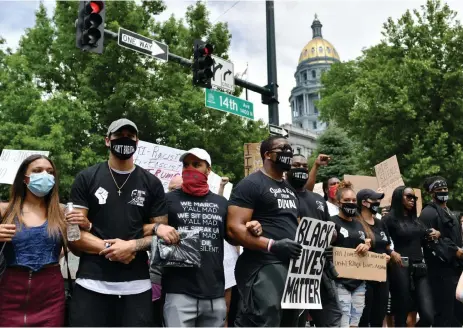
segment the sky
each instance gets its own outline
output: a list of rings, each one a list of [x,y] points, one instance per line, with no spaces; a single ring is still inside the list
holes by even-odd
[[[291,90],[296,84],[294,76],[301,50],[312,38],[311,26],[316,13],[323,26],[323,37],[333,44],[343,61],[351,60],[360,56],[362,50],[381,42],[383,24],[390,17],[396,20],[408,9],[416,9],[425,4],[427,0],[307,0],[301,1],[275,0],[276,45],[279,94],[279,124],[291,123],[291,114],[289,100]],[[206,0],[212,22],[227,22],[232,35],[230,51],[230,59],[234,64],[235,74],[243,72],[248,64],[248,81],[263,86],[267,84],[265,0],[251,1],[240,0],[220,1]],[[15,48],[26,28],[34,26],[34,14],[39,5],[39,1],[8,1],[0,0],[0,35],[6,39],[9,47]],[[168,9],[155,19],[163,21],[173,14],[177,17],[184,17],[186,8],[195,1],[165,0]],[[268,106],[261,104],[261,95],[250,91],[249,99],[254,105],[255,118],[268,121]],[[463,22],[463,0],[448,0],[447,2],[452,9],[458,12],[457,19]],[[55,1],[44,1],[50,15],[55,5]],[[244,93],[240,97],[245,98]]]

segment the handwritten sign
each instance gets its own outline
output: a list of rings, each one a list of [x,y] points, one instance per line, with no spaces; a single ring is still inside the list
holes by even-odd
[[[12,184],[21,163],[28,157],[32,155],[39,155],[48,156],[50,152],[46,151],[18,150],[2,149],[3,150],[0,156],[0,183],[5,184]]]
[[[404,182],[401,176],[396,154],[390,158],[380,163],[375,166],[376,176],[378,183],[379,187],[383,189],[385,196],[381,202],[381,207],[387,206],[391,204],[391,201],[393,190],[399,186],[403,186]]]
[[[260,143],[247,143],[245,144],[244,145],[244,162],[245,176],[249,176],[248,175],[257,171],[264,166],[263,165],[262,159],[260,153]]]
[[[349,181],[353,184],[353,188],[356,193],[363,189],[371,189],[375,191],[378,189],[379,185],[378,186],[378,181],[376,177],[367,176],[353,175],[344,175],[344,179],[345,181]]]
[[[236,285],[235,275],[234,273],[236,264],[239,254],[237,248],[231,245],[226,241],[224,239],[224,257],[223,264],[224,268],[225,284],[225,290],[232,287]]]
[[[386,255],[370,252],[366,255],[362,257],[357,254],[354,249],[337,247],[333,247],[333,264],[340,277],[362,280],[381,281],[386,281]]]
[[[320,290],[320,283],[326,258],[323,254],[326,248],[329,246],[335,226],[333,222],[325,222],[311,218],[303,217],[297,229],[295,241],[302,245],[303,249],[299,259],[290,261],[289,269],[282,300],[281,305],[283,309],[322,309]]]

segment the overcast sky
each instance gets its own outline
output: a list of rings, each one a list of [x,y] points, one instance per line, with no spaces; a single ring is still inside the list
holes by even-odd
[[[378,43],[381,39],[382,26],[388,17],[398,18],[408,9],[418,8],[426,2],[425,0],[316,0],[293,1],[281,0],[275,2],[275,12],[278,78],[280,107],[280,123],[291,123],[291,116],[288,98],[295,83],[294,75],[301,50],[312,38],[311,25],[316,12],[323,26],[323,36],[334,45],[343,61],[354,59],[360,55],[362,49]],[[216,1],[208,0],[207,5],[211,13],[210,20],[227,22],[232,35],[230,57],[234,64],[235,74],[241,72],[249,65],[248,75],[249,81],[262,86],[267,85],[266,58],[266,31],[265,2],[261,0],[257,1]],[[1,1],[0,18],[0,35],[7,40],[8,46],[15,48],[25,28],[34,26],[34,13],[40,1]],[[167,10],[158,17],[159,20],[166,20],[172,13],[177,17],[183,17],[188,6],[194,1],[166,0]],[[261,96],[249,91],[249,98],[254,104],[256,118],[263,118],[267,123],[268,117],[267,106],[261,104]],[[446,2],[458,13],[457,18],[463,22],[463,0],[450,0]],[[54,7],[54,1],[44,1],[50,13]]]

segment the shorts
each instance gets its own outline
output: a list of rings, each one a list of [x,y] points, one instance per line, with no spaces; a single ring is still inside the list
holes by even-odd
[[[336,283],[340,305],[341,305],[342,314],[341,323],[341,327],[358,326],[365,306],[366,283],[362,281],[362,284],[353,291],[350,291],[345,288],[343,284],[339,283]]]

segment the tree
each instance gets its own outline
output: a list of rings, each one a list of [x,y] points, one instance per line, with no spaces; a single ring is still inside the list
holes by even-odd
[[[316,152],[313,155],[312,161],[320,154],[324,154],[328,155],[332,158],[328,166],[320,167],[317,176],[318,182],[323,182],[332,177],[337,177],[341,180],[345,174],[350,174],[354,175],[359,174],[357,167],[355,154],[356,146],[349,138],[346,132],[342,129],[331,124],[318,139]]]
[[[362,151],[357,154],[362,169],[370,169],[376,164],[396,154],[406,184],[414,187],[421,186],[425,177],[438,174],[448,178],[455,206],[463,201],[463,178],[461,174],[463,167],[463,127],[460,123],[463,117],[463,53],[461,49],[463,45],[463,28],[455,18],[456,13],[438,0],[429,0],[420,10],[407,11],[397,22],[390,19],[384,24],[383,41],[379,44],[363,51],[363,55],[356,60],[334,65],[323,77],[324,90],[322,99],[319,104],[323,119],[335,121],[360,143]]]
[[[75,175],[79,171],[104,159],[108,155],[102,139],[110,122],[121,117],[128,117],[139,126],[141,140],[183,149],[202,147],[209,151],[214,161],[213,169],[220,174],[225,174],[235,181],[244,176],[242,149],[244,142],[256,142],[262,140],[268,133],[262,121],[250,121],[204,107],[204,91],[191,85],[191,70],[170,62],[164,64],[130,50],[119,47],[115,41],[106,38],[103,56],[81,52],[75,45],[75,20],[77,16],[77,2],[57,2],[53,19],[47,17],[45,8],[41,5],[36,14],[36,24],[22,36],[17,52],[0,52],[0,67],[5,67],[4,71],[0,70],[0,104],[3,123],[0,129],[0,146],[7,148],[49,150],[60,171],[62,197],[66,198]],[[116,31],[120,26],[152,38],[157,33],[156,39],[169,45],[169,51],[187,58],[191,58],[193,39],[206,38],[215,45],[215,54],[226,58],[231,38],[227,24],[210,24],[207,8],[200,2],[188,7],[185,21],[172,16],[166,22],[157,22],[154,17],[166,8],[162,1],[125,2],[106,1],[106,28]]]

